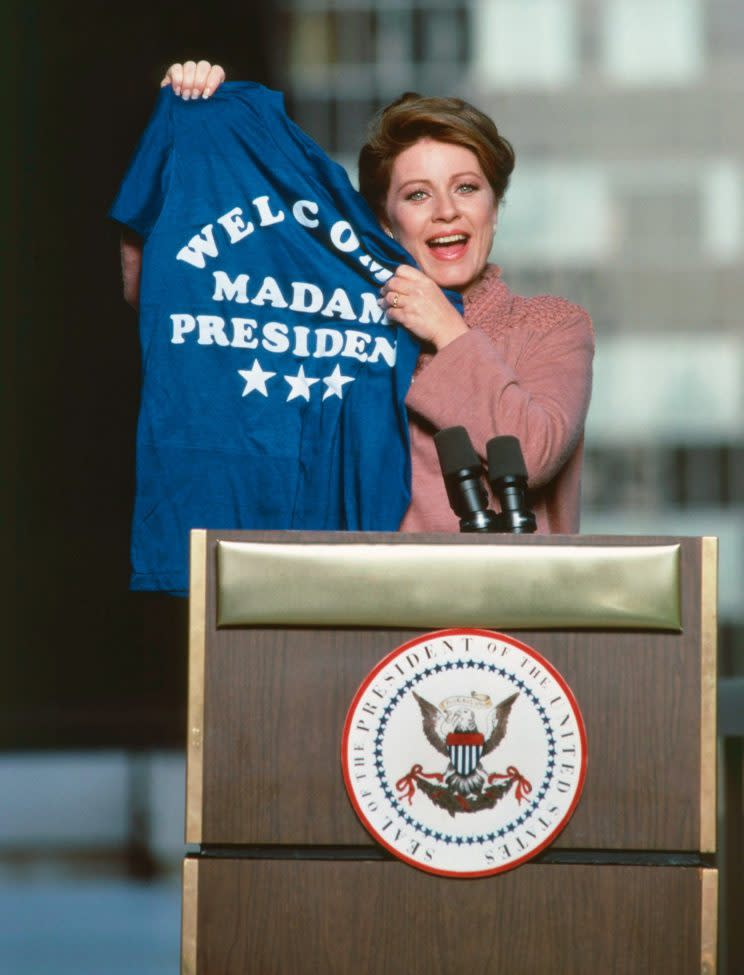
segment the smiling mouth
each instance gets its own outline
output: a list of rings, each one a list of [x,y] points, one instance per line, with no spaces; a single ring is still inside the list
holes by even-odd
[[[450,234],[452,235],[440,236],[429,239],[426,243],[431,248],[450,247],[467,243],[469,237],[465,234]]]

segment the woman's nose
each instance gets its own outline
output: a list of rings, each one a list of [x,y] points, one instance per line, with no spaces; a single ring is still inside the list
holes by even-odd
[[[435,195],[434,200],[434,211],[433,216],[435,220],[450,221],[457,217],[458,211],[455,199],[448,193],[440,193]]]

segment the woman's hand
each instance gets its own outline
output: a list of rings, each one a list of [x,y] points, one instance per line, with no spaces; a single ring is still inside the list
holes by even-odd
[[[381,289],[381,303],[386,311],[388,318],[401,324],[420,339],[432,343],[438,351],[459,336],[467,332],[468,328],[463,318],[452,305],[437,284],[421,271],[408,265],[401,265]]]
[[[212,65],[209,61],[202,60],[197,63],[193,61],[188,61],[184,63],[175,63],[170,66],[161,82],[160,87],[172,85],[175,94],[185,100],[201,98],[208,98],[225,80],[225,73],[220,65]]]

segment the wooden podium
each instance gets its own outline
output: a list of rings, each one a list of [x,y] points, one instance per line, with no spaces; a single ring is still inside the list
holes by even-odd
[[[306,533],[194,531],[192,561],[186,840],[195,847],[184,863],[182,969],[184,975],[446,973],[699,975],[716,969],[717,885],[715,829],[716,540],[709,538]],[[340,763],[341,734],[347,710],[361,681],[384,656],[419,633],[455,626],[482,627],[510,634],[537,650],[560,671],[576,696],[587,729],[588,767],[582,799],[561,835],[535,859],[506,873],[476,879],[454,879],[426,874],[397,860],[375,843],[358,821],[345,792]]]

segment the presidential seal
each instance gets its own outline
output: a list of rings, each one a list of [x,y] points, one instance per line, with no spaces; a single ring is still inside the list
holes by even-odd
[[[426,634],[394,650],[367,676],[351,704],[343,730],[342,761],[346,789],[356,812],[371,835],[397,857],[419,869],[440,875],[470,877],[496,874],[525,862],[551,843],[569,819],[580,797],[586,771],[586,740],[583,722],[573,694],[557,670],[533,649],[507,635],[480,629],[452,629]]]

